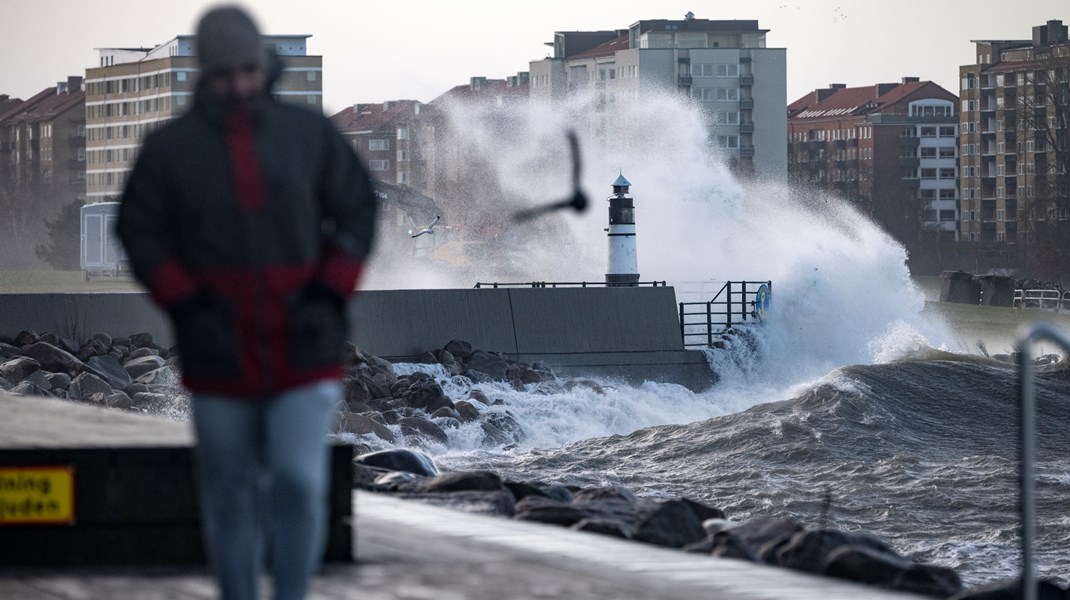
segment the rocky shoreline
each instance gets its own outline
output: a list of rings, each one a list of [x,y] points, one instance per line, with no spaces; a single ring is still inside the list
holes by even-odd
[[[355,442],[354,485],[363,489],[484,514],[569,527],[577,530],[718,557],[756,562],[942,598],[967,599],[1017,598],[1018,587],[1015,581],[998,582],[965,590],[955,570],[911,562],[879,539],[867,534],[808,527],[791,519],[762,516],[736,522],[721,509],[687,498],[642,498],[623,487],[578,488],[533,481],[509,481],[490,471],[440,473],[430,456],[417,450],[432,444],[446,445],[449,430],[468,424],[477,424],[484,446],[506,448],[523,441],[524,430],[503,401],[471,388],[462,400],[451,399],[432,375],[417,371],[400,374],[391,362],[350,347],[346,357],[345,406],[340,406],[335,435]],[[179,357],[144,333],[120,339],[96,333],[82,343],[50,333],[23,331],[13,338],[0,337],[0,391],[29,396],[48,396],[122,409],[188,418],[188,398],[179,382]],[[449,376],[474,382],[506,382],[517,390],[554,393],[583,386],[605,394],[599,383],[584,379],[560,379],[545,365],[515,363],[496,353],[473,349],[469,343],[455,339],[438,351],[425,353],[417,362],[437,366]],[[1070,591],[1044,581],[1038,598],[1070,598]]]

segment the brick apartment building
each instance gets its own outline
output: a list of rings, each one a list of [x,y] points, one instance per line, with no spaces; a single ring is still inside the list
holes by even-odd
[[[810,93],[788,105],[788,168],[790,181],[846,197],[910,250],[912,267],[926,272],[943,268],[934,252],[950,251],[950,243],[957,239],[958,170],[957,165],[958,130],[957,97],[937,84],[907,76],[899,82],[849,88],[839,83]]]
[[[975,40],[976,63],[960,67],[961,98],[961,172],[962,204],[960,228],[962,241],[973,247],[978,269],[1021,268],[1030,276],[1070,281],[1070,42],[1063,21],[1053,20],[1033,28],[1031,40]]]
[[[18,263],[10,266],[28,266],[34,262],[32,251],[35,245],[48,241],[43,238],[44,222],[52,218],[63,206],[85,200],[85,95],[81,77],[73,76],[38,93],[24,101],[14,100],[7,96],[0,96],[0,235],[3,239],[6,257]]]

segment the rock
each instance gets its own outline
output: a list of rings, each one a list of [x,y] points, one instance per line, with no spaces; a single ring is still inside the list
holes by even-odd
[[[430,406],[440,404],[439,399],[444,397],[443,389],[436,382],[429,380],[425,380],[415,381],[406,389],[400,394],[400,398],[404,405],[409,407],[426,409]]]
[[[749,519],[724,532],[736,538],[748,551],[761,557],[765,560],[765,551],[773,551],[779,544],[787,543],[794,534],[804,528],[793,520],[766,516]]]
[[[923,565],[915,565],[897,556],[866,547],[846,544],[829,553],[825,566],[825,573],[834,577],[907,591],[942,597],[953,595],[961,589],[961,584],[956,574],[952,571],[940,568],[928,568]]]
[[[602,487],[586,488],[574,493],[574,502],[580,503],[607,502],[619,502],[631,505],[637,504],[639,500],[632,491],[626,488],[617,486]]]
[[[567,381],[564,385],[564,388],[568,391],[573,391],[577,389],[586,388],[604,396],[605,392],[605,388],[596,382],[588,379],[576,379]]]
[[[442,349],[452,354],[455,357],[465,360],[472,356],[473,352],[472,346],[469,342],[455,339],[448,342]]]
[[[354,459],[354,463],[385,470],[409,472],[418,475],[431,477],[439,475],[438,471],[430,457],[420,452],[408,449],[398,448],[363,454]]]
[[[391,443],[395,442],[396,438],[393,432],[384,425],[365,415],[348,412],[343,412],[340,416],[339,426],[341,431],[361,435],[372,434],[383,440]]]
[[[445,507],[470,513],[513,517],[516,512],[512,496],[507,490],[498,490],[496,491],[460,491],[443,493],[423,494],[407,494],[400,497],[405,499],[416,500],[429,504]]]
[[[482,391],[477,389],[472,389],[469,393],[468,399],[486,406],[490,406],[492,403]]]
[[[506,380],[506,374],[509,368],[509,364],[503,357],[480,350],[476,350],[466,360],[467,373],[474,371],[485,374],[493,380],[501,381]]]
[[[104,405],[109,407],[127,410],[133,408],[133,399],[125,393],[121,391],[117,391],[104,397]]]
[[[56,345],[60,348],[69,353],[76,356],[81,346],[79,342],[70,338],[61,338]]]
[[[701,524],[710,519],[725,519],[725,514],[723,510],[710,506],[704,503],[686,498],[678,499],[685,504],[692,512]]]
[[[179,378],[170,367],[164,366],[144,373],[135,379],[136,382],[152,386],[174,386],[179,384]]]
[[[14,341],[14,345],[23,348],[37,342],[39,337],[38,333],[32,330],[24,330],[15,336]]]
[[[49,392],[32,382],[25,380],[11,388],[8,392],[13,395],[29,396],[48,397],[52,396]]]
[[[730,534],[730,530],[726,529],[713,535],[711,539],[712,543],[712,547],[708,553],[712,556],[722,558],[730,558],[750,561],[753,562],[760,562],[758,555],[753,551],[742,541],[738,538]]]
[[[0,376],[9,381],[13,384],[17,384],[30,374],[39,370],[41,366],[39,362],[32,358],[24,356],[21,356],[7,360],[0,365]]]
[[[31,373],[21,381],[32,384],[45,391],[52,391],[52,386],[48,377],[51,374],[44,371],[38,370]]]
[[[86,365],[89,370],[106,381],[115,389],[122,389],[131,384],[133,381],[128,371],[115,358],[106,355],[104,356],[95,356],[89,359]]]
[[[878,552],[896,557],[896,553],[891,547],[877,539],[868,536],[833,530],[804,530],[794,534],[787,543],[779,547],[776,552],[774,563],[784,567],[815,573],[822,573],[825,569],[824,563],[831,552],[842,546],[857,546],[866,547]]]
[[[549,497],[539,486],[524,482],[506,481],[502,483],[513,495],[515,500],[519,501],[529,496],[534,496]]]
[[[105,348],[111,347],[113,343],[113,337],[105,333],[96,333],[90,336],[90,341],[94,341],[98,343]]]
[[[97,338],[93,338],[84,344],[82,346],[76,354],[78,358],[84,362],[95,356],[100,356],[107,355],[111,345],[106,345]]]
[[[962,591],[947,600],[1018,600],[1022,598],[1021,591],[1022,585],[1020,579],[991,582]],[[1041,579],[1037,581],[1037,600],[1064,600],[1069,596],[1057,585],[1050,581]]]
[[[130,378],[135,380],[146,373],[161,368],[165,365],[164,358],[157,356],[144,356],[139,358],[126,361],[123,366],[129,374]]]
[[[483,420],[481,427],[484,433],[486,443],[497,445],[515,444],[524,438],[523,429],[511,414],[507,412],[489,412],[482,416]]]
[[[140,347],[128,353],[127,360],[133,360],[149,356],[160,356],[160,350],[152,347]]]
[[[672,548],[681,548],[689,544],[703,539],[706,535],[699,520],[688,504],[681,500],[669,500],[658,503],[656,508],[643,518],[633,533],[631,539],[660,546]]]
[[[48,381],[52,390],[67,390],[69,387],[72,379],[67,373],[52,373],[47,375]]]
[[[123,392],[132,397],[139,393],[146,392],[150,391],[148,386],[144,384],[138,383],[131,383],[131,384],[122,389]]]
[[[454,408],[443,406],[431,414],[432,419],[449,419],[456,420],[459,424],[460,418],[460,414]]]
[[[374,485],[381,491],[415,493],[418,483],[426,478],[407,472],[397,471],[380,474],[374,479]]]
[[[528,496],[516,504],[516,520],[536,522],[566,526],[571,526],[591,516],[584,510],[576,506],[562,503],[552,499],[538,496]]]
[[[0,343],[0,359],[7,359],[22,354],[19,348],[13,345],[1,342]]]
[[[374,397],[364,382],[359,378],[353,378],[344,380],[344,384],[345,401],[349,404],[368,404]]]
[[[156,345],[154,344],[152,335],[148,333],[139,333],[130,336],[129,341],[129,345],[135,348],[142,348],[147,347],[156,348]]]
[[[84,400],[96,393],[100,393],[106,395],[112,394],[114,390],[109,386],[107,382],[92,373],[85,372],[80,374],[72,380],[68,388],[68,397],[74,400]]]
[[[497,474],[489,471],[477,471],[473,472],[460,472],[448,473],[426,480],[419,485],[418,491],[422,493],[429,493],[463,491],[492,491],[504,489],[503,482]]]
[[[5,391],[9,390],[13,387],[13,383],[4,378],[0,376],[0,390]]]
[[[432,439],[442,444],[448,443],[448,436],[439,426],[425,419],[416,417],[403,417],[398,420],[397,424],[402,427],[402,431],[407,435],[412,433]]]
[[[707,519],[702,522],[703,529],[706,531],[707,535],[711,537],[721,531],[727,530],[736,525],[734,522],[723,518],[710,518],[712,519]]]
[[[438,364],[438,360],[434,353],[428,351],[422,353],[417,357],[416,362],[418,364]]]
[[[73,376],[81,372],[85,366],[83,362],[68,352],[45,342],[38,342],[25,346],[22,350],[24,355],[35,359],[40,363],[41,369],[52,372],[65,372]]]
[[[628,537],[628,533],[619,522],[612,521],[595,518],[584,518],[570,526],[570,529],[587,532],[600,534],[623,539]]]
[[[479,418],[480,412],[473,403],[465,400],[454,403],[454,408],[457,413],[460,420],[464,422],[470,422]]]

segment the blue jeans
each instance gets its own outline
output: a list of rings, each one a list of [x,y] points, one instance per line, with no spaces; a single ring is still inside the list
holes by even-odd
[[[326,438],[336,408],[344,395],[338,381],[324,381],[297,388],[267,399],[243,399],[211,394],[194,394],[192,400],[193,420],[198,441],[195,452],[202,527],[209,559],[225,600],[252,600],[257,598],[257,580],[263,558],[264,541],[271,540],[275,599],[287,600],[304,598],[312,575],[321,562],[326,539],[329,459]]]

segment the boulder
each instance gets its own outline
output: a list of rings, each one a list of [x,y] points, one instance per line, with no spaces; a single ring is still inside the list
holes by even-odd
[[[507,412],[488,412],[483,414],[481,426],[486,442],[492,445],[501,445],[514,444],[524,439],[523,429],[513,416]]]
[[[40,363],[36,360],[32,358],[24,356],[20,356],[8,360],[0,364],[0,376],[14,384],[20,383],[23,379],[32,373],[38,371],[41,367]]]
[[[149,372],[160,368],[164,366],[165,362],[163,358],[158,356],[144,356],[139,358],[126,361],[123,365],[131,379],[136,379],[142,375]]]
[[[570,529],[609,536],[623,539],[628,537],[628,532],[621,523],[613,521],[596,518],[584,518],[570,526]]]
[[[760,562],[758,555],[747,546],[741,539],[731,535],[727,529],[714,534],[711,539],[712,543],[712,548],[708,551],[711,556],[722,558],[730,558],[750,561],[751,562]]]
[[[451,419],[460,423],[460,415],[456,409],[447,406],[443,406],[431,414],[432,419]]]
[[[681,500],[669,500],[656,503],[655,507],[644,516],[632,534],[631,539],[660,546],[672,548],[680,548],[704,538],[706,534],[702,527],[701,522],[695,515],[690,506]]]
[[[133,380],[128,371],[113,357],[106,355],[102,356],[95,356],[89,359],[86,364],[87,368],[94,374],[100,377],[109,383],[114,389],[122,389],[131,384]]]
[[[131,383],[131,384],[123,388],[123,392],[132,397],[139,393],[145,392],[149,392],[150,390],[148,386],[144,384],[138,383]]]
[[[19,348],[13,345],[1,342],[0,343],[0,359],[7,359],[22,354]]]
[[[127,360],[132,360],[149,356],[160,356],[160,350],[152,347],[139,347],[132,351],[127,356]]]
[[[794,534],[787,543],[777,549],[773,563],[785,567],[815,573],[825,572],[825,562],[830,553],[842,546],[857,546],[866,547],[878,552],[896,557],[897,553],[889,546],[878,539],[861,534],[848,533],[835,530],[803,530]]]
[[[38,370],[31,373],[21,381],[32,384],[45,391],[52,391],[52,386],[48,377],[51,374],[44,371]]]
[[[108,383],[99,377],[90,373],[86,372],[78,375],[71,382],[68,388],[68,397],[74,400],[84,400],[96,393],[100,393],[106,395],[112,394],[114,391]]]
[[[99,356],[108,355],[110,349],[110,345],[106,345],[97,338],[93,338],[84,344],[82,346],[76,354],[78,358],[84,362],[95,356]]]
[[[22,350],[24,355],[33,358],[39,362],[43,370],[54,372],[65,372],[73,376],[81,372],[85,366],[83,362],[73,355],[47,342],[38,342],[25,346]]]
[[[400,399],[405,406],[416,408],[426,409],[431,406],[440,404],[440,399],[445,396],[441,387],[432,379],[413,381],[400,395]]]
[[[340,414],[339,425],[340,431],[360,435],[372,434],[387,442],[393,443],[396,439],[394,433],[384,425],[365,415],[348,412],[344,412]]]
[[[566,504],[550,498],[535,496],[528,496],[516,504],[515,520],[528,521],[565,526],[571,526],[591,516],[588,512],[574,505]]]
[[[372,395],[367,386],[360,378],[350,378],[343,381],[345,400],[348,404],[368,404],[375,396]]]
[[[425,454],[409,449],[400,448],[380,451],[361,455],[354,459],[354,463],[391,471],[403,471],[425,476],[437,476],[439,473],[431,458]]]
[[[32,330],[24,330],[15,336],[13,344],[21,348],[37,342],[39,337],[38,333]]]
[[[448,342],[442,349],[452,354],[454,357],[466,360],[473,355],[473,351],[472,345],[469,342],[455,339]]]
[[[148,333],[140,333],[129,336],[129,345],[135,348],[142,348],[146,347],[157,348],[153,341],[152,335]]]
[[[803,529],[802,525],[789,519],[766,516],[762,516],[749,519],[724,532],[728,535],[736,538],[748,551],[765,559],[764,555],[766,551],[771,551],[781,544],[789,541],[794,534]]]
[[[705,521],[712,519],[725,519],[725,514],[723,510],[710,506],[704,503],[686,498],[678,499],[685,504],[693,513],[698,520],[704,525]]]
[[[68,374],[64,373],[51,373],[46,376],[52,390],[67,390],[69,387],[72,380]]]
[[[6,379],[0,376],[0,391],[6,391],[12,388],[14,384]]]
[[[400,492],[415,493],[418,483],[426,478],[407,472],[397,471],[387,473],[377,474],[373,481],[376,491]],[[355,467],[366,468],[361,465],[354,465]]]
[[[825,563],[825,573],[834,577],[944,598],[957,593],[961,588],[961,584],[956,573],[948,569],[913,564],[897,556],[868,547],[852,545],[845,545],[831,551]]]
[[[497,474],[489,471],[476,471],[472,472],[456,472],[443,474],[424,481],[418,486],[418,491],[422,493],[429,493],[463,491],[494,491],[504,489],[503,482]]]
[[[492,380],[501,381],[506,380],[506,375],[509,368],[509,364],[503,357],[480,350],[476,350],[466,360],[466,372],[470,375],[472,371],[484,374]]]
[[[81,345],[77,340],[65,337],[59,339],[57,344],[53,344],[73,355],[77,356],[78,351],[80,350]]]
[[[108,407],[127,410],[133,408],[133,402],[132,398],[122,391],[117,391],[104,397],[103,404]]]
[[[161,413],[167,411],[170,405],[169,396],[163,393],[149,392],[141,392],[133,395],[130,408],[144,412],[155,413]]]
[[[426,437],[442,444],[448,443],[448,436],[438,425],[423,418],[415,417],[403,417],[398,420],[397,424],[402,427],[402,432],[407,436],[411,434]]]
[[[15,395],[28,396],[49,397],[53,396],[48,391],[30,381],[25,380],[10,389],[8,393]]]
[[[454,408],[458,414],[459,419],[464,422],[470,422],[479,418],[480,412],[478,408],[473,403],[465,400],[454,403]]]
[[[90,336],[89,340],[96,342],[105,348],[111,347],[113,343],[113,337],[105,333],[95,333]]]

